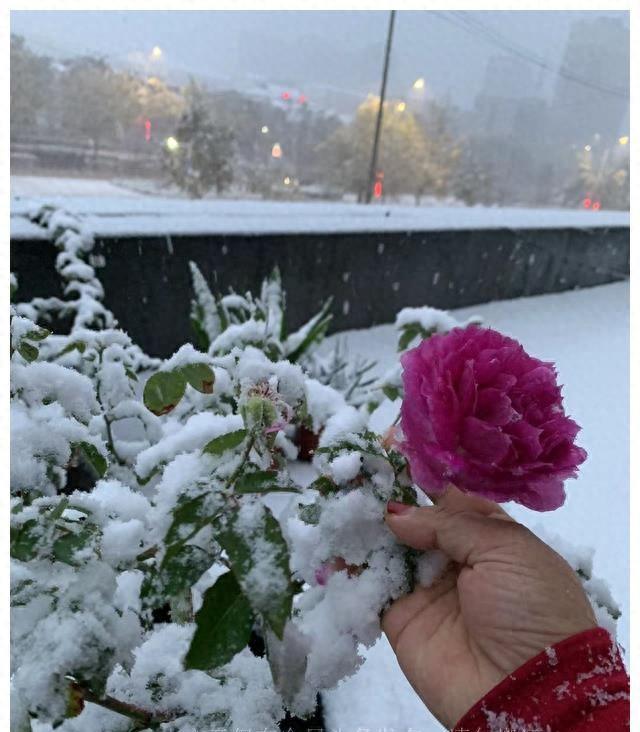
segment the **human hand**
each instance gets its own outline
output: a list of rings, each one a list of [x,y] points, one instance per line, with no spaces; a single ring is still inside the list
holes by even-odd
[[[578,578],[566,561],[523,526],[512,520],[499,505],[483,499],[469,496],[452,487],[437,499],[437,506],[418,508],[392,502],[387,507],[386,522],[400,542],[419,550],[440,549],[452,560],[444,575],[429,588],[419,587],[393,604],[383,617],[383,627],[404,673],[425,704],[439,721],[449,729],[481,698],[503,679],[528,660],[559,641],[597,625],[591,606]]]

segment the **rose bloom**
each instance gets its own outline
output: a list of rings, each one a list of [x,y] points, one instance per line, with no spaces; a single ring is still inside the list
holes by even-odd
[[[577,476],[577,468],[586,458],[586,452],[573,443],[580,427],[564,413],[561,394],[554,365],[531,357],[518,342],[495,331],[474,325],[431,336],[402,356],[404,395],[401,410],[401,437],[398,447],[408,459],[413,480],[427,493],[440,493],[451,483],[461,490],[500,502],[513,500],[535,510],[552,510],[562,505],[565,498],[563,480]]]

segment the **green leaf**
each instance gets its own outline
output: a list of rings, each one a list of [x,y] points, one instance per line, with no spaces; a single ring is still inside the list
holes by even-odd
[[[207,671],[217,668],[227,663],[248,644],[253,624],[253,620],[251,608],[232,572],[228,572],[217,579],[216,583],[204,592],[202,606],[195,616],[196,630],[185,659],[185,668]]]
[[[186,499],[183,497],[179,499],[178,504],[172,511],[173,519],[172,523],[167,532],[165,539],[166,544],[169,545],[183,541],[199,527],[203,520],[200,512],[204,504],[206,496],[201,495],[194,498]]]
[[[255,612],[261,614],[278,638],[282,638],[286,621],[291,616],[293,598],[295,590],[291,578],[287,545],[278,522],[267,507],[262,507],[262,512],[259,519],[251,529],[237,527],[238,514],[226,520],[216,520],[216,539],[228,555],[232,570]],[[250,575],[259,563],[260,575],[271,578],[269,591],[265,591],[265,586],[256,586],[255,576]],[[269,545],[270,551],[265,553],[264,546]]]
[[[213,559],[208,553],[193,545],[173,544],[167,548],[160,567],[160,580],[165,594],[170,597],[178,596],[190,589],[193,585],[212,564]]]
[[[222,435],[213,439],[204,446],[203,453],[207,453],[213,455],[220,455],[227,450],[230,450],[235,448],[241,444],[247,435],[247,430],[243,429],[242,429]]]
[[[58,355],[59,356],[63,355],[72,351],[75,350],[79,351],[82,355],[86,349],[86,343],[79,341],[73,342],[68,344]]]
[[[175,408],[183,396],[186,388],[186,381],[185,377],[180,370],[168,372],[157,372],[149,378],[145,385],[143,396],[143,400],[145,405],[150,411],[159,416],[166,414]]]
[[[340,487],[329,477],[325,475],[321,475],[307,487],[318,491],[322,494],[325,495],[338,492]]]
[[[74,566],[79,563],[75,558],[75,554],[86,547],[92,539],[96,530],[94,526],[85,525],[76,533],[71,531],[63,535],[56,539],[53,545],[53,557],[58,561]]]
[[[299,492],[298,487],[291,483],[284,485],[281,484],[278,471],[268,470],[266,471],[258,471],[242,474],[239,476],[234,485],[234,491],[239,494],[256,493],[283,492]]]
[[[210,344],[210,339],[200,320],[194,316],[191,316],[190,322],[194,336],[195,345],[197,349],[204,352],[208,351]]]
[[[319,522],[321,510],[319,505],[315,503],[311,503],[313,504],[299,505],[298,515],[303,522],[309,525],[317,525]]]
[[[45,328],[38,327],[36,330],[28,331],[24,337],[28,340],[39,341],[43,340],[51,334],[51,331]]]
[[[186,380],[193,388],[202,393],[210,395],[213,391],[213,387],[215,379],[215,375],[211,367],[203,363],[192,363],[184,366],[179,369]]]
[[[134,381],[138,381],[138,377],[135,372],[133,372],[130,368],[126,367],[125,368],[125,372],[129,379],[133,380]]]
[[[287,359],[294,364],[309,349],[312,344],[321,340],[324,336],[333,317],[329,311],[332,304],[333,298],[329,298],[324,304],[321,310],[305,325],[297,332],[299,333],[308,328],[305,336],[299,345],[290,353],[286,355]],[[289,337],[295,338],[295,334]]]
[[[19,345],[17,350],[24,359],[29,362],[33,362],[37,358],[39,354],[39,350],[34,346],[23,340],[22,340]]]
[[[56,521],[60,518],[68,506],[70,501],[65,496],[53,510],[50,515],[51,520]]]
[[[82,442],[77,445],[87,460],[97,473],[99,477],[103,477],[108,467],[108,463],[106,459],[99,451],[96,446],[88,442]]]
[[[142,477],[136,474],[135,475],[137,481],[140,486],[144,486],[148,484],[151,480],[154,477],[165,467],[166,463],[163,461],[152,469],[150,473],[146,476]]]
[[[400,388],[395,386],[390,385],[386,385],[382,387],[383,394],[391,401],[395,401],[399,397],[401,393]]]
[[[436,332],[436,328],[433,328],[426,330],[418,323],[408,323],[403,329],[398,342],[398,352],[405,351],[414,339],[419,336],[423,339],[428,338]]]
[[[28,561],[34,558],[37,554],[37,545],[41,535],[37,519],[30,519],[18,526],[12,526],[10,534],[10,555],[14,558],[23,561]]]

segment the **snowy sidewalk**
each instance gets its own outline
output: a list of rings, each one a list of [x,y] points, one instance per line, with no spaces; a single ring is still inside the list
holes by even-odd
[[[590,454],[577,480],[567,482],[567,502],[560,510],[540,515],[519,506],[506,506],[513,516],[534,530],[557,535],[577,547],[588,547],[594,550],[594,575],[606,581],[623,612],[618,625],[618,640],[627,649],[629,638],[629,283],[617,283],[586,290],[486,304],[453,312],[461,321],[474,314],[482,315],[485,325],[518,339],[531,354],[542,359],[555,361],[564,393],[566,410],[584,428],[577,440]],[[358,728],[376,732],[391,728],[398,732],[431,732],[443,729],[426,711],[401,673],[388,643],[383,638],[367,654],[367,659],[358,673],[331,692],[324,694],[326,727],[344,732],[358,732]],[[395,363],[396,336],[392,326],[379,326],[368,330],[352,331],[335,336],[346,339],[349,351],[379,360],[379,373]],[[372,416],[375,429],[384,429],[395,417],[395,410],[381,408]]]

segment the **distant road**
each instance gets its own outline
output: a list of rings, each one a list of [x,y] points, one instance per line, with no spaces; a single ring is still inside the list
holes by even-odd
[[[81,196],[136,197],[140,197],[143,195],[133,190],[106,180],[42,176],[25,176],[13,175],[10,180],[11,197]]]

